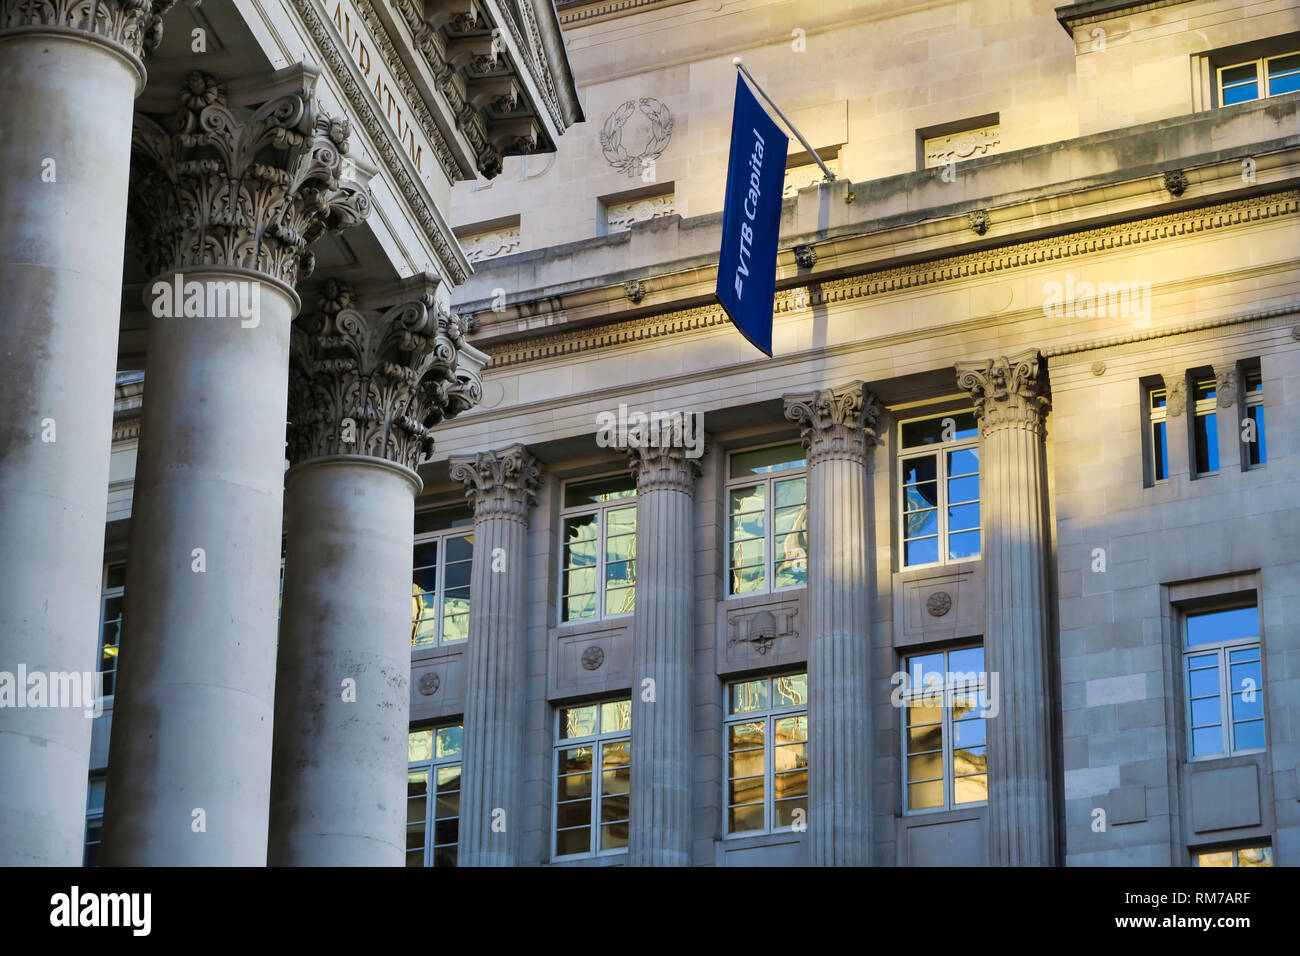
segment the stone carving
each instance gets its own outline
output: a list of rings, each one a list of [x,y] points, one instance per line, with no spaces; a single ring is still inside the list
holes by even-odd
[[[798,633],[793,627],[793,620],[798,612],[798,607],[778,608],[777,613],[783,616],[782,624],[778,624],[776,616],[771,610],[763,609],[747,616],[739,615],[730,618],[730,625],[733,632],[728,641],[728,645],[750,644],[759,655],[767,655],[778,638],[798,638]]]
[[[1000,123],[990,126],[943,135],[926,139],[923,145],[924,159],[927,168],[944,165],[948,163],[995,154],[1000,150]]]
[[[513,254],[519,249],[521,242],[520,226],[516,225],[497,230],[459,238],[459,240],[468,260],[472,263]]]
[[[1101,376],[1105,374],[1107,367],[1104,361],[1099,360],[1092,362],[1091,371],[1094,376]]]
[[[643,300],[647,292],[646,284],[642,279],[624,281],[623,285],[625,296],[635,304],[640,304]]]
[[[603,650],[600,646],[594,645],[585,649],[581,656],[581,663],[584,668],[589,671],[594,671],[600,668],[605,660],[605,654]]]
[[[630,445],[627,449],[630,469],[637,483],[638,494],[659,490],[674,490],[690,494],[701,472],[701,458],[689,456],[689,449],[678,446],[648,446]]]
[[[1189,180],[1183,171],[1179,170],[1173,170],[1164,172],[1163,179],[1164,187],[1169,191],[1172,196],[1177,197],[1181,196],[1185,191],[1189,185]]]
[[[450,459],[451,480],[465,482],[467,497],[475,508],[476,521],[497,517],[507,518],[527,525],[528,511],[536,502],[541,479],[541,466],[522,444],[515,444],[501,450],[484,452],[474,455],[454,457]]]
[[[1235,367],[1225,369],[1215,369],[1217,402],[1219,408],[1230,408],[1237,402],[1237,373]]]
[[[811,186],[818,186],[827,181],[820,165],[810,159],[808,162],[787,168],[784,178],[783,187],[783,198],[793,198],[797,196],[799,190]],[[837,176],[840,172],[840,165],[838,156],[832,156],[823,160],[828,169]]]
[[[441,681],[439,675],[435,672],[427,672],[419,678],[418,686],[419,692],[425,696],[432,696],[439,690]]]
[[[643,97],[638,100],[627,101],[611,112],[604,122],[600,136],[600,142],[605,159],[614,169],[634,177],[640,174],[645,166],[655,161],[666,149],[670,142],[674,124],[673,116],[665,104],[653,97]],[[645,116],[650,126],[649,138],[640,152],[633,153],[623,144],[623,132],[627,123],[638,110]]]
[[[91,33],[120,45],[138,58],[157,49],[163,37],[162,19],[177,0],[96,0],[94,4],[81,0],[0,0],[0,31],[21,27],[36,26],[77,30]]]
[[[1049,404],[1045,391],[1043,359],[1035,348],[1011,356],[981,361],[958,363],[956,367],[959,387],[971,393],[974,404],[975,415],[984,435],[999,427],[1019,427],[1042,431],[1044,414]]]
[[[1186,375],[1182,371],[1163,376],[1166,394],[1166,403],[1165,408],[1166,418],[1176,418],[1183,414],[1186,403]]]
[[[809,467],[827,459],[846,458],[865,464],[868,452],[874,445],[876,424],[881,410],[862,382],[854,382],[837,389],[823,389],[805,393],[791,393],[783,396],[786,418],[801,425],[803,446],[807,452]]]
[[[1293,326],[1291,332],[1291,336],[1293,340],[1300,341],[1300,326]]]
[[[947,592],[941,591],[936,591],[929,596],[926,603],[927,610],[930,615],[936,617],[941,617],[947,614],[950,610],[952,606],[952,601],[951,597]]]
[[[431,427],[474,406],[481,398],[481,354],[465,341],[459,318],[436,307],[431,289],[436,287],[436,279],[422,277],[412,285],[412,297],[384,311],[354,309],[354,292],[348,284],[330,280],[325,283],[319,311],[295,319],[291,336],[289,456],[294,463],[326,455],[359,454],[383,458],[414,469],[422,454],[432,453]]]
[[[817,253],[813,246],[806,244],[799,244],[794,246],[792,251],[797,264],[800,268],[810,269],[814,267],[817,261]]]
[[[968,222],[970,227],[977,235],[982,236],[986,234],[991,224],[987,211],[983,210],[976,210],[968,213]]]
[[[647,221],[675,214],[675,194],[669,194],[609,204],[605,205],[606,233],[615,233],[625,231],[637,222]]]
[[[209,74],[191,71],[181,88],[181,109],[162,124],[137,112],[134,125],[130,213],[143,262],[152,275],[191,268],[220,267],[254,270],[292,287],[315,267],[308,246],[327,232],[338,232],[365,219],[370,209],[369,177],[374,173],[345,159],[350,124],[346,117],[332,118],[320,111],[315,95],[316,71],[296,66],[274,74],[261,106],[236,110],[227,106],[225,87]]]

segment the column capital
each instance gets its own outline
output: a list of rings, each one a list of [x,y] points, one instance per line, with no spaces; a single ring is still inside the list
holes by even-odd
[[[466,484],[467,496],[474,505],[476,521],[494,517],[507,518],[527,525],[528,511],[536,502],[542,474],[541,466],[523,444],[516,443],[504,449],[450,458],[450,473],[452,480]]]
[[[629,445],[626,449],[632,474],[637,483],[638,494],[661,490],[678,491],[687,494],[693,494],[695,484],[701,473],[701,457],[690,457],[688,449],[677,445],[653,446]]]
[[[1029,349],[1011,356],[956,363],[955,367],[959,387],[971,393],[976,418],[984,435],[1000,427],[1027,428],[1041,432],[1044,414],[1050,403],[1046,394],[1045,363],[1038,349]]]
[[[809,465],[828,459],[849,459],[865,465],[869,453],[874,446],[875,430],[880,410],[874,398],[859,380],[837,388],[815,390],[803,393],[788,393],[783,396],[786,418],[801,425],[803,446],[807,452]]]
[[[476,405],[481,397],[480,371],[487,357],[465,341],[460,318],[438,307],[427,289],[438,284],[435,277],[417,276],[405,284],[409,295],[385,310],[356,309],[352,286],[330,279],[324,284],[320,310],[299,317],[293,323],[290,348],[289,453],[294,464],[315,458],[344,454],[373,456],[414,469],[423,455],[433,452],[432,427]]]
[[[137,112],[132,132],[133,160],[130,209],[134,240],[151,275],[207,267],[253,270],[293,287],[314,268],[314,256],[307,248],[323,235],[357,224],[368,216],[371,200],[368,182],[376,170],[347,156],[350,125],[346,117],[332,118],[321,109],[315,92],[319,69],[299,64],[265,75],[256,85],[240,83],[237,106],[224,84],[206,72],[190,72],[180,88],[180,109],[169,117],[155,120]]]
[[[123,48],[138,60],[159,46],[163,34],[162,18],[177,0],[101,0],[91,5],[84,0],[0,0],[0,33],[23,28],[62,29],[94,36]],[[94,12],[93,20],[87,15],[93,6]]]
[[[1164,383],[1166,395],[1165,413],[1167,418],[1176,418],[1181,416],[1185,410],[1187,394],[1187,374],[1185,369],[1177,369],[1161,373],[1161,377]]]

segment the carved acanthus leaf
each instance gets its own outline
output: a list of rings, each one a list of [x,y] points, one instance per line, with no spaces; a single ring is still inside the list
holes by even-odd
[[[1042,372],[1046,370],[1041,354],[1034,348],[1009,357],[1005,356],[981,361],[957,363],[956,369],[959,387],[971,394],[976,418],[984,434],[1003,426],[1025,427],[1041,431],[1045,412],[1049,404]]]
[[[845,458],[864,463],[874,442],[876,422],[879,416],[879,407],[862,382],[854,382],[837,389],[821,389],[805,393],[791,393],[783,396],[786,418],[801,425],[803,447],[807,450],[809,466],[826,459]]]
[[[475,508],[476,521],[498,517],[511,519],[527,524],[528,511],[536,502],[542,474],[541,466],[522,444],[515,444],[501,450],[484,452],[474,455],[453,457],[450,461],[450,475],[453,481],[462,481],[466,486],[466,495]]]
[[[156,49],[161,42],[163,31],[162,18],[177,0],[58,0],[0,0],[0,31],[20,27],[38,26],[71,29],[91,33],[120,45],[139,58]]]

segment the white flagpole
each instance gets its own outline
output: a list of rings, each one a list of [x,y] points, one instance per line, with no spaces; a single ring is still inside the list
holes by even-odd
[[[755,89],[772,108],[804,147],[807,152],[822,170],[826,181],[835,181],[836,177],[801,133],[762,88],[744,65],[741,57],[735,56],[732,63],[746,77]]]

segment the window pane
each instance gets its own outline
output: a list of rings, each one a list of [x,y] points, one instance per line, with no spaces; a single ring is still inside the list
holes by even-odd
[[[1300,53],[1271,59],[1267,62],[1268,82],[1268,91],[1270,96],[1274,96],[1295,91],[1300,89]]]
[[[954,804],[961,804],[988,801],[988,790],[987,773],[963,777],[959,777],[954,780]]]
[[[938,483],[931,481],[908,486],[904,490],[905,512],[913,512],[925,509],[933,509],[937,504],[937,495]]]
[[[807,704],[807,677],[806,673],[778,677],[773,680],[773,703],[774,707],[799,706]]]
[[[752,593],[762,591],[765,586],[765,567],[761,564],[732,569],[731,580],[731,593],[736,594]]]
[[[462,753],[463,737],[463,726],[458,724],[453,726],[438,729],[436,736],[436,756],[440,759],[449,757],[458,756]]]
[[[606,590],[605,614],[611,616],[615,616],[633,613],[635,608],[635,587],[611,587]]]
[[[765,784],[763,776],[752,776],[743,778],[737,778],[730,781],[728,802],[732,804],[760,803],[764,800]]]
[[[1154,480],[1164,480],[1168,478],[1168,465],[1166,431],[1166,423],[1162,421],[1152,424],[1153,464]]]
[[[601,703],[600,726],[600,732],[604,734],[630,730],[631,718],[631,704],[630,699]]]
[[[591,618],[595,616],[596,610],[595,593],[567,596],[564,602],[563,615],[565,621],[573,621]]]
[[[952,441],[973,437],[977,434],[974,412],[960,412],[919,421],[904,423],[901,428],[901,446],[905,448],[937,443],[944,440]],[[946,435],[944,429],[949,426]]]
[[[1191,718],[1193,727],[1200,727],[1220,724],[1222,720],[1221,709],[1221,701],[1218,696],[1195,699],[1191,703]]]
[[[595,705],[585,705],[561,709],[560,723],[561,737],[568,738],[592,735],[596,732],[597,709]]]
[[[980,551],[980,531],[967,531],[949,535],[949,551],[948,556],[949,560],[957,560],[978,555]]]
[[[1250,465],[1256,465],[1267,462],[1264,409],[1257,405],[1247,408],[1247,417],[1254,422],[1255,428],[1254,441],[1247,443]]]
[[[977,476],[968,476],[948,480],[948,504],[954,505],[972,502],[978,503],[980,497],[979,486],[979,480]]]
[[[472,511],[466,507],[456,507],[433,509],[416,512],[414,516],[414,531],[416,535],[463,526],[472,525],[474,520]]]
[[[1196,729],[1192,730],[1192,750],[1193,756],[1202,756],[1223,753],[1223,743],[1222,728],[1217,726]]]
[[[948,476],[977,475],[979,470],[979,450],[977,446],[972,448],[959,449],[948,453]],[[978,497],[978,490],[971,498],[962,500],[973,500]]]
[[[1217,413],[1210,413],[1196,416],[1194,429],[1196,468],[1198,474],[1217,471],[1219,467],[1217,436]]]
[[[973,748],[982,748],[986,742],[986,724],[984,719],[980,718],[953,721],[953,747],[969,750]]]
[[[768,705],[768,683],[766,679],[731,684],[731,703],[730,712],[734,714],[741,714],[765,709]]]
[[[950,651],[948,655],[948,670],[955,675],[981,674],[984,669],[984,648],[981,646]]]
[[[774,826],[778,828],[790,827],[796,824],[807,824],[807,797],[799,797],[789,799],[777,801],[774,806],[775,813],[774,818]]]
[[[607,850],[618,849],[627,847],[629,842],[629,822],[623,822],[606,824],[601,826],[601,850]]]
[[[1244,867],[1249,866],[1256,867],[1263,866],[1272,867],[1273,861],[1271,847],[1257,847],[1255,848],[1243,848],[1237,852],[1237,865]]]
[[[763,775],[765,769],[765,760],[764,749],[751,749],[749,750],[735,751],[729,754],[728,773],[729,778]]]
[[[1188,646],[1259,636],[1257,608],[1253,607],[1189,614],[1186,619],[1186,630]]]
[[[1233,725],[1233,748],[1237,750],[1260,749],[1265,747],[1264,726],[1263,720],[1252,720]]]
[[[564,490],[564,508],[579,507],[589,504],[596,504],[608,501],[636,497],[636,481],[629,475],[617,475],[587,481],[566,483]]]
[[[557,804],[557,828],[581,827],[589,823],[591,814],[591,800],[577,800],[570,802],[561,802]]]
[[[935,751],[936,752],[942,749],[942,725],[937,723],[918,727],[910,727],[907,732],[908,736],[908,753],[912,754]]]
[[[774,722],[774,741],[777,745],[807,741],[807,715],[793,715],[788,717],[777,718]]]
[[[933,454],[920,457],[910,458],[903,462],[903,484],[908,485],[919,482],[934,481],[937,477],[937,458]]]
[[[943,783],[940,779],[930,782],[909,784],[907,788],[909,809],[925,809],[943,806]]]
[[[1197,854],[1197,867],[1229,867],[1233,866],[1233,852],[1230,850]]]
[[[728,726],[729,740],[729,749],[733,751],[747,749],[763,747],[765,738],[765,722],[760,721],[751,723],[733,724]]]
[[[728,811],[728,826],[729,832],[736,833],[754,831],[761,831],[764,827],[764,806],[761,802],[744,806],[738,806],[730,807]]]
[[[908,671],[910,687],[914,690],[927,686],[943,687],[946,682],[946,675],[943,652],[923,655],[916,655],[908,659],[909,667]]]
[[[799,442],[753,451],[736,453],[730,456],[730,477],[735,478],[769,473],[794,468],[802,468],[805,464],[804,452]]]
[[[977,503],[952,506],[948,507],[948,526],[950,531],[961,531],[978,528],[980,524],[980,505]]]
[[[587,826],[576,829],[558,831],[556,835],[556,855],[564,855],[590,852],[590,831]]]
[[[907,760],[908,782],[917,782],[943,777],[942,757],[941,753],[928,753],[909,756]]]
[[[597,559],[596,543],[598,528],[598,515],[592,514],[565,519],[564,531],[566,566],[594,566]]]

